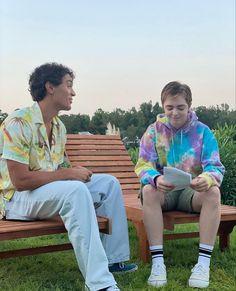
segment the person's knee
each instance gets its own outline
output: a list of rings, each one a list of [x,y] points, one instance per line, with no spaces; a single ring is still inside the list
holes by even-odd
[[[68,183],[68,190],[65,194],[65,200],[73,201],[75,203],[79,202],[79,200],[83,199],[92,201],[90,192],[89,191],[84,182],[78,181],[69,181],[72,183]]]
[[[114,183],[116,185],[120,186],[120,182],[119,181],[115,176],[108,174],[104,174],[105,179],[109,182]]]
[[[205,194],[207,195],[204,195],[205,201],[207,201],[212,207],[217,208],[220,206],[221,202],[221,194],[219,188],[215,186],[214,186],[210,188],[209,189]]]
[[[102,175],[103,177],[104,183],[108,183],[107,184],[109,188],[111,187],[116,190],[115,191],[116,193],[121,195],[122,194],[121,190],[121,186],[119,181],[115,176],[108,174],[104,174]]]
[[[145,204],[149,204],[152,205],[153,203],[160,202],[161,200],[161,193],[156,190],[158,189],[155,189],[152,185],[148,184],[149,185],[145,185],[142,190],[143,196],[143,200]]]

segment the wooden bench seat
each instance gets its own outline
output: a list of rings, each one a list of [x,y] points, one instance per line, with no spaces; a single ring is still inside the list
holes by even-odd
[[[16,239],[47,235],[65,233],[67,232],[62,221],[60,217],[56,217],[52,219],[43,220],[39,221],[26,221],[0,220],[0,241]],[[46,246],[31,248],[17,250],[5,251],[0,251],[0,258],[7,258],[20,256],[24,256],[43,253],[50,252],[60,251],[65,250],[72,249],[72,245],[69,243],[65,244],[62,244]],[[97,216],[98,223],[100,231],[104,233],[111,233],[111,222],[108,218]]]
[[[137,197],[140,185],[139,180],[134,171],[134,166],[119,136],[114,135],[110,136],[104,135],[87,135],[67,134],[68,139],[66,149],[69,158],[71,162],[72,166],[78,163],[82,166],[89,168],[95,173],[108,173],[117,177],[120,182],[123,191],[126,210],[128,220],[132,221],[137,231],[139,242],[139,254],[141,259],[146,263],[149,258],[148,243],[146,233],[144,228],[142,211],[139,199]],[[0,221],[0,240],[12,239],[16,238],[27,237],[65,232],[64,226],[60,220],[56,220],[31,222],[14,222]],[[219,243],[222,250],[229,246],[230,240],[230,235],[236,223],[236,207],[222,205],[221,221],[218,233],[220,238]],[[175,224],[195,223],[199,221],[199,215],[175,211],[171,211],[164,214],[164,224],[166,229],[174,231]],[[68,243],[64,246],[55,246],[55,248],[51,246],[42,247],[34,250],[23,250],[13,253],[13,256],[47,252],[72,248]],[[175,239],[195,237],[199,236],[197,232],[183,233],[177,233],[173,232],[164,236],[165,239]],[[100,230],[110,233],[111,229],[111,221],[106,218],[98,219]],[[0,257],[9,257],[11,253],[2,252]]]
[[[139,239],[139,253],[140,259],[145,262],[149,262],[149,247],[146,232],[144,227],[143,218],[142,208],[139,199],[133,195],[125,195],[125,205],[128,219],[132,221],[136,229]],[[221,205],[221,220],[220,225],[218,230],[219,242],[219,246],[222,251],[230,246],[230,234],[236,224],[236,207],[225,205]],[[164,224],[164,228],[167,230],[174,231],[175,225],[180,224],[187,224],[199,222],[199,214],[191,214],[179,211],[170,211],[168,212],[164,212],[163,216]],[[199,232],[175,233],[170,233],[164,234],[164,240],[183,239],[190,238],[199,237]]]

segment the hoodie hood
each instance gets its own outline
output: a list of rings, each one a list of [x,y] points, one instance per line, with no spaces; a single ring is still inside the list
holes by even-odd
[[[195,112],[193,111],[191,111],[188,115],[187,121],[184,125],[184,126],[178,129],[175,128],[170,124],[169,119],[164,113],[160,114],[157,115],[156,123],[163,124],[166,128],[170,129],[173,133],[176,133],[180,131],[184,133],[189,131],[191,128],[192,127],[197,123],[198,119],[198,118]]]

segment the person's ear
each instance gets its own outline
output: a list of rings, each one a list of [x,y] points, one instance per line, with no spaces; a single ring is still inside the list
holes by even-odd
[[[52,83],[48,81],[45,83],[45,87],[48,94],[51,95],[54,93],[54,87]]]

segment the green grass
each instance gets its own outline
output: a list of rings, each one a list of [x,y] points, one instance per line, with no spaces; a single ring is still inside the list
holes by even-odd
[[[55,291],[78,290],[83,290],[84,282],[77,266],[73,251],[67,251],[54,253],[0,260],[0,291],[34,291],[38,290],[42,291],[51,290]],[[195,290],[187,287],[187,282],[191,269],[195,263],[198,255],[198,239],[187,239],[185,240],[166,241],[164,245],[165,261],[167,267],[168,277],[168,285],[157,290]],[[225,291],[236,290],[236,227],[231,236],[231,248],[223,253],[219,250],[217,238],[211,264],[211,281],[210,286],[207,290],[216,290]],[[131,250],[131,261],[138,263],[139,269],[134,273],[115,276],[121,290],[144,290],[153,291],[158,289],[147,286],[146,282],[150,272],[150,264],[143,264],[137,257],[137,252],[138,242],[134,228],[130,223],[129,227]],[[40,240],[40,244],[48,244],[56,241],[61,243],[67,241],[66,235],[58,235],[56,236],[48,236],[37,238],[23,239],[9,242],[5,241],[0,242],[0,249],[11,249],[37,245]],[[186,225],[177,226],[177,231],[185,231],[191,229],[196,228],[196,225],[184,226]]]

